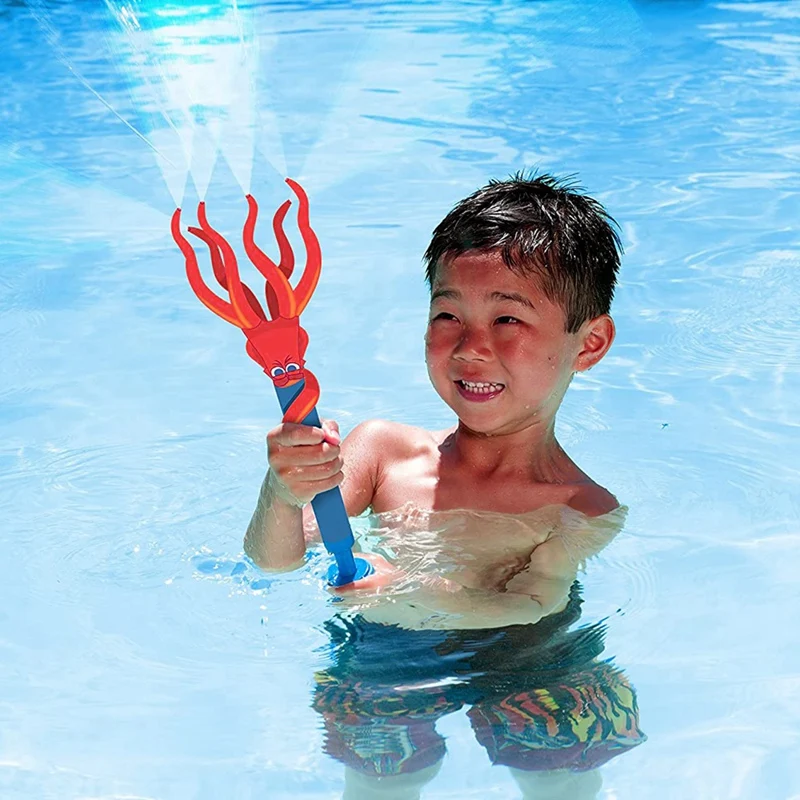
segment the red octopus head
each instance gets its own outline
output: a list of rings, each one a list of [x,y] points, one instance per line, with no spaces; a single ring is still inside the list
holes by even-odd
[[[273,320],[263,321],[257,326],[244,331],[250,345],[258,356],[257,360],[261,363],[266,374],[270,376],[276,386],[285,387],[304,379],[304,355],[308,340],[306,332],[301,328],[298,317],[279,317]]]

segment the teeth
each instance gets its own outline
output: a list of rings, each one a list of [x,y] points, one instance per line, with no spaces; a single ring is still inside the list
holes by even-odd
[[[474,382],[464,380],[460,381],[465,388],[472,392],[481,393],[489,393],[498,391],[503,388],[502,384],[487,382]]]

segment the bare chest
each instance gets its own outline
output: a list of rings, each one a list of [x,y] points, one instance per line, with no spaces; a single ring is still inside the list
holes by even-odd
[[[392,534],[391,556],[406,568],[429,559],[435,552],[438,565],[449,564],[460,585],[476,588],[499,588],[527,564],[533,549],[546,539],[556,524],[557,509],[567,505],[576,487],[532,484],[508,478],[478,480],[451,470],[434,456],[420,456],[394,464],[383,472],[381,482],[373,500],[373,512],[379,513],[413,506],[423,519],[404,519],[400,531]],[[415,533],[410,537],[405,531],[414,529]]]
[[[458,509],[516,514],[526,513],[550,505],[568,505],[578,489],[574,484],[537,484],[518,476],[487,477],[466,475],[448,468],[436,456],[427,454],[399,462],[384,469],[372,503],[374,513],[382,513],[410,503],[418,508],[439,511]]]

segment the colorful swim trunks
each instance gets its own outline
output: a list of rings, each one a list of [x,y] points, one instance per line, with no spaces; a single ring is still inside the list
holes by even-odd
[[[535,625],[473,631],[411,631],[359,620],[333,619],[328,625],[334,664],[317,675],[313,706],[325,720],[327,753],[358,771],[377,776],[413,772],[438,762],[445,754],[444,739],[435,731],[435,720],[469,705],[468,715],[478,742],[485,748],[492,762],[527,770],[569,769],[579,771],[594,768],[646,740],[639,728],[635,692],[620,670],[598,658],[603,649],[603,627],[595,625],[568,632],[567,628],[579,617],[579,586],[574,585],[568,609]]]

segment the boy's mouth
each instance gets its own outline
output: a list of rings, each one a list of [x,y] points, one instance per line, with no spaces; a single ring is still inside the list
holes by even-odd
[[[479,402],[487,401],[499,395],[505,388],[503,384],[491,382],[477,382],[461,380],[456,380],[455,383],[460,395],[468,400]]]

